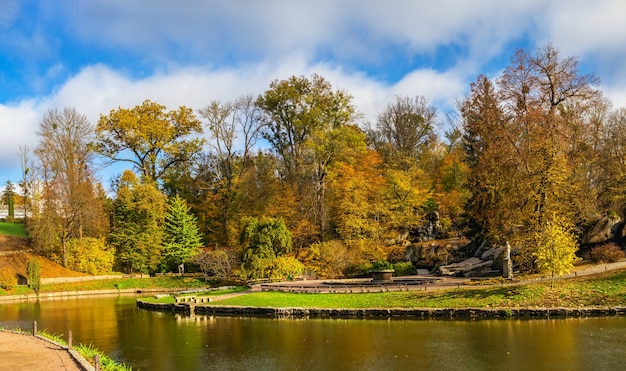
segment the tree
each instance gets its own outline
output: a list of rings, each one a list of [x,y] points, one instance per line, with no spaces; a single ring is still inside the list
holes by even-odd
[[[131,109],[119,108],[110,112],[108,116],[101,115],[96,128],[96,135],[94,147],[97,152],[115,162],[130,162],[142,176],[155,182],[161,180],[166,171],[175,164],[187,162],[195,156],[201,149],[203,140],[193,136],[202,133],[202,124],[194,115],[191,109],[181,106],[178,110],[166,112],[164,106],[147,100]]]
[[[226,251],[222,249],[218,249],[214,250],[202,250],[201,252],[194,256],[193,260],[199,267],[204,276],[206,282],[209,276],[213,276],[220,280],[225,280],[229,275],[231,271],[230,257]]]
[[[30,199],[34,197],[36,187],[33,185],[36,181],[34,174],[34,170],[35,166],[31,157],[31,149],[27,146],[19,146],[18,156],[19,154],[22,175],[22,179],[19,185],[22,190],[22,196],[24,215],[24,223],[28,226],[29,207]]]
[[[121,270],[129,273],[136,272],[149,273],[155,271],[162,258],[163,240],[163,227],[166,204],[166,196],[158,190],[155,184],[148,180],[140,181],[132,171],[127,170],[123,173],[118,182],[116,199],[113,203],[113,224],[109,239],[110,244],[115,247],[116,264]]]
[[[242,230],[240,240],[243,247],[244,245],[243,264],[243,268],[250,278],[269,277],[272,275],[272,267],[277,264],[276,259],[291,251],[292,247],[291,235],[282,219],[264,218],[252,218],[247,221]]]
[[[286,80],[272,82],[269,89],[257,99],[257,105],[264,111],[262,134],[276,152],[281,161],[281,172],[285,180],[293,189],[293,193],[298,196],[297,204],[300,205],[300,218],[305,218],[318,229],[316,239],[324,239],[327,232],[328,220],[326,192],[328,169],[336,160],[345,156],[352,151],[362,151],[365,146],[365,137],[356,126],[358,116],[351,102],[352,97],[342,90],[334,91],[330,83],[320,76],[314,74],[311,79],[294,76]]]
[[[555,214],[579,225],[595,210],[595,203],[583,200],[594,199],[592,181],[581,144],[590,131],[595,130],[592,111],[599,101],[599,92],[593,88],[599,82],[594,75],[583,75],[578,72],[576,59],[572,57],[562,58],[553,46],[548,45],[532,53],[519,49],[498,80],[498,93],[490,82],[483,76],[473,85],[471,93],[461,106],[464,123],[468,165],[470,169],[469,185],[474,194],[469,203],[469,210],[485,232],[497,242],[516,240],[522,248],[521,259],[530,266],[533,256],[532,252],[537,243],[536,238],[545,227],[550,215]]]
[[[381,219],[386,215],[384,203],[384,195],[386,182],[382,166],[382,160],[376,151],[369,149],[354,162],[342,162],[335,165],[331,173],[331,192],[332,219],[338,236],[342,239],[347,241],[361,239],[380,239],[383,228]]]
[[[538,243],[537,248],[533,253],[539,271],[551,274],[551,287],[554,287],[555,276],[569,273],[573,267],[575,262],[579,260],[576,254],[578,248],[575,235],[572,231],[572,227],[562,218],[554,216],[550,220],[546,221],[542,230],[537,234],[536,239]]]
[[[3,195],[3,202],[7,205],[8,209],[7,221],[13,221],[15,217],[14,207],[15,201],[15,188],[12,182],[9,179],[6,184],[5,189]]]
[[[214,101],[199,111],[201,117],[208,121],[207,126],[209,137],[207,142],[210,148],[210,153],[203,158],[211,162],[204,162],[213,172],[209,182],[198,186],[215,190],[211,195],[212,202],[217,210],[217,222],[220,226],[219,237],[224,244],[231,245],[237,237],[233,232],[238,224],[238,214],[240,210],[242,185],[241,179],[247,171],[251,170],[252,160],[250,155],[252,148],[258,140],[260,124],[260,109],[256,107],[252,96],[242,96],[233,102],[223,103]],[[244,147],[239,150],[235,148],[237,139]]]
[[[40,291],[41,281],[41,268],[38,258],[31,258],[27,263],[26,271],[27,271],[28,284],[31,289],[38,295]]]
[[[370,128],[368,132],[372,145],[383,157],[385,162],[399,168],[405,169],[418,161],[426,147],[435,137],[433,130],[436,111],[434,107],[429,106],[427,101],[423,96],[411,97],[404,97],[396,96],[394,101],[388,104],[385,110],[378,116],[375,128]]]
[[[37,133],[40,140],[35,152],[39,162],[39,173],[41,177],[41,193],[42,201],[28,226],[35,243],[45,252],[54,253],[59,243],[62,264],[67,267],[67,242],[73,238],[82,238],[86,229],[96,234],[102,233],[102,229],[96,226],[102,225],[106,219],[97,194],[97,187],[92,168],[92,153],[88,145],[92,135],[93,128],[85,116],[79,113],[73,108],[66,108],[61,112],[54,110],[48,111],[41,122]]]
[[[182,263],[190,262],[198,252],[197,248],[202,246],[202,238],[198,230],[197,223],[197,218],[189,213],[190,209],[184,199],[177,195],[170,199],[168,210],[165,216],[165,230],[163,254],[165,264],[171,269]]]

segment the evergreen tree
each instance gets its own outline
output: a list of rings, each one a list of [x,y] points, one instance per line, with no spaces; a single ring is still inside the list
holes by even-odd
[[[170,269],[180,264],[191,260],[197,252],[197,248],[203,245],[201,236],[198,229],[196,217],[189,213],[190,209],[185,200],[177,195],[169,201],[169,209],[165,216],[164,260]]]
[[[15,215],[14,214],[14,200],[15,192],[13,183],[9,180],[8,180],[6,184],[5,190],[3,196],[3,200],[6,204],[8,207],[7,221],[13,221]]]

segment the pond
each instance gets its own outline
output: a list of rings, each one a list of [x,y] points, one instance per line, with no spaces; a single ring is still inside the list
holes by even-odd
[[[32,321],[36,319],[39,328],[55,334],[65,334],[72,329],[74,341],[93,345],[115,359],[140,370],[451,370],[457,369],[472,370],[563,370],[622,369],[626,358],[626,318],[621,317],[580,319],[447,321],[441,320],[280,319],[194,316],[146,311],[136,308],[134,296],[72,299],[23,303],[0,304],[0,327],[32,330]]]

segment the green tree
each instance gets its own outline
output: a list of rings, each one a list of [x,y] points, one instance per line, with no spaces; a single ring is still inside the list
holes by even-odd
[[[202,126],[200,121],[196,118],[191,109],[181,106],[178,110],[166,112],[166,107],[147,100],[131,109],[119,108],[110,112],[108,116],[101,115],[96,128],[96,135],[94,147],[97,152],[115,162],[129,162],[136,168],[141,175],[155,182],[161,180],[167,170],[175,164],[188,162],[201,150],[203,140],[193,136],[202,133]]]
[[[243,263],[243,268],[248,277],[252,278],[269,277],[273,266],[277,264],[275,260],[291,251],[292,247],[291,235],[282,219],[264,218],[251,218],[245,224],[241,233],[240,242],[244,246]]]
[[[141,182],[132,171],[127,170],[123,173],[118,182],[116,199],[113,203],[113,226],[109,238],[110,244],[115,247],[116,265],[123,271],[129,273],[137,272],[148,273],[154,272],[162,259],[162,254],[164,233],[163,228],[167,197],[157,189],[156,185],[148,180]]]
[[[537,234],[536,239],[538,243],[536,250],[533,253],[538,269],[543,272],[551,274],[551,287],[554,287],[555,275],[560,276],[570,272],[579,258],[575,255],[578,248],[577,239],[572,230],[572,226],[562,218],[554,216],[544,224],[544,228]]]
[[[12,182],[9,179],[6,184],[5,189],[3,195],[3,202],[7,205],[8,209],[7,221],[13,221],[15,216],[14,208],[15,200],[15,188]]]
[[[197,248],[202,246],[202,238],[198,230],[196,217],[190,213],[190,209],[184,199],[177,195],[170,199],[168,210],[165,216],[165,230],[163,254],[165,264],[171,269],[182,263],[190,262],[198,252]]]
[[[41,283],[41,267],[38,258],[31,258],[27,263],[27,267],[26,268],[27,272],[28,286],[39,295]]]

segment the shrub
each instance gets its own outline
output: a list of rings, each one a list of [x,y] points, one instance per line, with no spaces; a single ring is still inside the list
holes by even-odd
[[[410,262],[397,262],[399,263],[392,264],[391,268],[395,270],[395,275],[398,276],[404,276],[413,275],[417,274],[417,270],[415,266]]]
[[[85,238],[70,240],[68,244],[68,267],[73,270],[94,275],[111,272],[113,267],[115,257],[113,249],[108,247],[103,239],[84,237]]]
[[[340,276],[345,268],[349,265],[351,256],[346,246],[338,241],[327,241],[312,244],[306,251],[305,262],[314,272],[314,275],[320,277],[336,277]]]
[[[594,247],[590,252],[590,256],[593,261],[599,263],[612,263],[626,258],[626,255],[622,249],[618,246],[614,244],[610,243]]]
[[[16,285],[17,284],[17,280],[14,274],[13,274],[6,269],[2,269],[1,271],[0,269],[0,288],[1,288],[8,291],[13,289]]]
[[[40,274],[41,270],[39,260],[36,258],[31,258],[27,263],[27,268],[26,266],[27,272],[28,284],[30,288],[38,294],[39,294],[40,290],[40,281],[41,283]]]
[[[392,267],[390,263],[388,261],[384,260],[380,260],[371,264],[371,269],[374,270],[385,270],[392,269]]]

